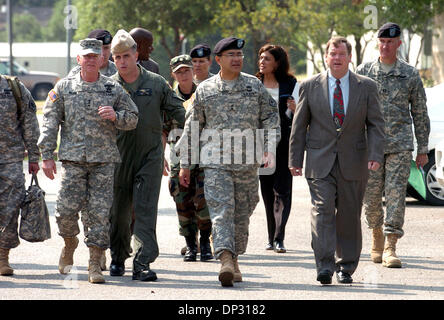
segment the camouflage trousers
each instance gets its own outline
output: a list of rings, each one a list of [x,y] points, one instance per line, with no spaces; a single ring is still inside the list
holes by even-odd
[[[80,233],[78,222],[79,218],[79,212],[82,211],[82,215],[86,215],[86,219],[82,219],[85,224],[85,242],[87,246],[96,246],[106,250],[109,246],[110,238],[110,222],[109,218],[113,197],[114,169],[115,163],[90,163],[63,161],[62,166],[61,181],[61,185],[56,204],[56,219],[59,230],[59,235],[63,237],[74,237]]]
[[[405,212],[405,205],[406,191],[408,180],[410,173],[410,165],[412,157],[411,151],[398,152],[400,153],[385,154],[384,162],[378,170],[369,172],[369,177],[364,199],[364,210],[367,224],[371,229],[383,226],[384,234],[396,234],[401,238],[404,233],[403,228]],[[383,192],[385,195],[386,214],[384,219],[383,201],[382,203]]]
[[[0,248],[9,249],[17,247],[20,243],[18,235],[18,219],[20,211],[20,207],[25,195],[25,179],[23,171],[23,162],[16,162],[12,163],[0,164]]]
[[[190,171],[190,178],[191,182],[188,188],[182,186],[179,182],[178,174],[172,173],[169,182],[169,188],[171,196],[174,198],[179,221],[179,234],[185,237],[195,233],[199,230],[206,230],[211,229],[211,221],[206,201],[204,195],[204,169],[197,167]]]
[[[236,256],[245,253],[247,246],[249,231],[249,220],[259,200],[258,189],[258,182],[257,169],[244,170],[240,171],[230,171],[221,169],[205,168],[205,196],[209,210],[212,223],[213,246],[216,258],[219,258],[222,251],[227,250],[231,252]]]

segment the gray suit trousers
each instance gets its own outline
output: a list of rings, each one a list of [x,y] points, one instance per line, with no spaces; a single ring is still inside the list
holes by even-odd
[[[340,170],[337,158],[329,174],[324,178],[307,178],[313,205],[311,213],[312,247],[314,251],[317,273],[326,270],[332,273],[341,271],[353,274],[357,267],[359,260],[362,247],[361,219],[361,209],[367,180],[345,180]]]

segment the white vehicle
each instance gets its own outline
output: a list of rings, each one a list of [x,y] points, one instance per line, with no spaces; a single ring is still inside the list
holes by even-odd
[[[417,186],[413,187],[409,182],[407,193],[411,196],[419,200],[423,200],[427,203],[433,205],[444,205],[444,185],[440,184],[437,179],[437,167],[435,161],[435,150],[438,144],[444,141],[444,83],[431,88],[425,88],[427,99],[428,114],[430,119],[431,131],[429,137],[429,152],[428,154],[429,162],[424,166],[423,171],[425,190],[425,198],[419,191]],[[414,142],[415,148],[413,155],[413,159],[416,159],[416,141]]]
[[[435,150],[435,154],[436,172],[436,177],[438,182],[444,187],[444,140],[443,140],[436,146]]]
[[[22,81],[25,86],[31,93],[34,99],[38,101],[45,100],[47,96],[49,91],[53,88],[60,77],[57,73],[41,71],[28,71],[27,69],[16,62],[13,62],[13,75],[18,77]],[[0,74],[5,75],[9,74],[9,59],[0,59]]]

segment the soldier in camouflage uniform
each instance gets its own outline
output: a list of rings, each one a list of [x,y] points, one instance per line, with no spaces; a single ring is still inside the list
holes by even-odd
[[[103,45],[102,46],[102,61],[99,72],[105,76],[110,77],[118,71],[113,61],[109,60],[110,56],[112,36],[109,31],[102,29],[97,29],[92,31],[88,34],[88,38],[94,38],[102,41]],[[70,71],[67,77],[71,77],[80,72],[80,66],[77,65]]]
[[[426,96],[420,76],[417,70],[397,57],[397,50],[401,43],[400,37],[401,31],[399,26],[393,23],[387,23],[378,30],[378,43],[380,56],[377,60],[360,65],[357,69],[357,73],[370,77],[377,82],[385,123],[385,159],[378,171],[369,171],[369,178],[364,200],[364,209],[368,226],[372,229],[373,237],[371,256],[373,262],[380,263],[387,267],[401,267],[401,260],[397,257],[395,252],[397,240],[404,235],[403,226],[404,222],[406,189],[410,171],[410,165],[412,157],[413,146],[412,119],[417,143],[417,150],[416,165],[423,167],[428,161],[428,138],[430,130],[430,126],[426,103]],[[385,219],[382,203],[382,196],[385,191],[386,212]]]
[[[88,38],[94,38],[102,41],[102,51],[101,55],[103,60],[100,66],[100,73],[105,76],[110,77],[118,71],[113,61],[109,60],[110,56],[112,36],[110,32],[106,30],[102,29],[95,29],[88,34]],[[72,77],[78,73],[79,73],[81,69],[79,65],[77,65],[70,71],[67,77]],[[87,232],[88,225],[87,216],[82,214],[81,217],[82,223],[84,227],[84,231]],[[106,256],[104,250],[101,260],[101,269],[106,271]]]
[[[38,144],[42,152],[44,174],[53,180],[56,167],[53,157],[53,153],[57,146],[57,139],[59,126],[61,130],[60,148],[57,156],[62,163],[61,188],[58,195],[56,207],[56,219],[59,229],[59,234],[64,238],[65,244],[59,262],[59,272],[66,275],[73,263],[73,253],[78,244],[77,234],[79,234],[78,217],[80,209],[87,216],[88,226],[85,235],[85,242],[90,251],[89,270],[89,280],[92,284],[105,282],[100,267],[100,259],[110,243],[109,232],[110,227],[109,212],[113,199],[113,180],[115,163],[121,162],[116,142],[117,130],[130,130],[136,127],[138,119],[138,110],[125,90],[115,81],[99,73],[100,60],[102,41],[88,38],[80,41],[81,50],[77,58],[82,70],[73,76],[60,80],[49,94],[44,107],[43,130]]]
[[[201,139],[199,167],[204,168],[205,178],[205,195],[212,223],[213,244],[216,258],[220,259],[222,264],[219,274],[219,280],[223,286],[232,286],[234,282],[243,281],[238,262],[238,255],[243,254],[247,248],[249,219],[259,201],[257,172],[260,161],[254,161],[249,157],[254,155],[250,139],[238,146],[239,140],[243,140],[242,135],[255,132],[259,129],[264,129],[274,133],[275,140],[279,140],[280,133],[278,109],[276,103],[257,78],[241,72],[243,64],[243,48],[244,40],[231,37],[219,41],[215,47],[216,61],[221,67],[219,74],[201,83],[197,88],[187,112],[184,132],[176,146],[180,151],[180,183],[187,187],[190,182],[190,164],[197,163],[194,154],[198,148],[198,137],[193,137],[195,128],[203,135]],[[224,142],[222,147],[220,143],[224,135],[231,140],[232,136],[238,142],[233,144]],[[271,154],[265,153],[266,166],[270,163]],[[265,135],[264,142],[267,147],[269,135]],[[187,159],[191,152],[191,162]]]
[[[211,56],[211,50],[209,46],[205,44],[199,44],[191,49],[190,54],[192,61],[194,69],[194,82],[197,86],[203,81],[215,75],[208,71],[212,63]]]
[[[13,275],[13,270],[8,263],[9,250],[19,245],[18,231],[18,218],[21,204],[25,194],[25,180],[23,172],[23,164],[25,149],[28,151],[29,165],[29,173],[36,173],[40,170],[38,163],[40,155],[37,145],[37,141],[40,133],[39,126],[36,115],[36,106],[30,93],[22,83],[17,80],[21,92],[21,96],[17,104],[13,91],[5,78],[1,75],[0,80],[0,124],[1,128],[0,133],[0,275]]]
[[[184,261],[196,261],[197,251],[196,235],[200,230],[200,257],[201,261],[207,261],[213,259],[210,243],[211,221],[205,199],[204,194],[204,174],[203,169],[196,164],[190,168],[190,178],[192,182],[187,189],[179,183],[179,171],[180,167],[178,162],[174,162],[171,165],[169,184],[170,195],[174,198],[179,219],[179,223],[180,227],[179,231],[180,235],[184,236],[187,244],[184,254]],[[171,59],[170,64],[173,77],[179,83],[174,92],[185,101],[184,106],[187,109],[189,99],[195,91],[197,86],[193,81],[193,64],[189,55],[181,55]],[[173,129],[178,128],[177,123],[168,119],[164,124],[164,130],[168,133]],[[172,138],[170,141],[170,149],[173,154],[176,140]]]
[[[133,251],[135,255],[133,261],[133,280],[148,281],[155,281],[157,277],[156,273],[150,269],[150,264],[155,261],[159,253],[156,235],[157,211],[161,184],[163,159],[162,130],[162,115],[163,111],[178,122],[179,126],[183,126],[185,114],[181,99],[177,96],[163,77],[147,70],[137,64],[137,44],[130,34],[124,30],[119,30],[114,37],[111,48],[114,60],[119,72],[113,76],[128,92],[139,109],[139,121],[137,127],[133,130],[125,132],[118,131],[117,144],[123,161],[116,166],[115,175],[114,193],[115,197],[111,211],[111,256],[110,275],[115,276],[122,276],[125,271],[125,260],[130,256],[131,228],[131,217],[133,209],[135,214]]]

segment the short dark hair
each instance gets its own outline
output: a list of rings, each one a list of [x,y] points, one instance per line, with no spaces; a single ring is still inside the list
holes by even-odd
[[[266,44],[260,48],[258,55],[259,57],[264,52],[269,52],[274,58],[278,65],[277,69],[275,70],[274,74],[278,82],[287,80],[290,77],[294,77],[294,75],[290,73],[290,65],[288,55],[284,48],[282,46],[270,44]],[[263,74],[259,72],[255,75],[262,81],[263,79]]]
[[[344,43],[346,45],[347,51],[349,55],[352,53],[352,47],[350,43],[345,37],[339,36],[333,36],[327,43],[326,50],[326,54],[327,54],[331,45],[332,45],[337,48],[341,43]]]

